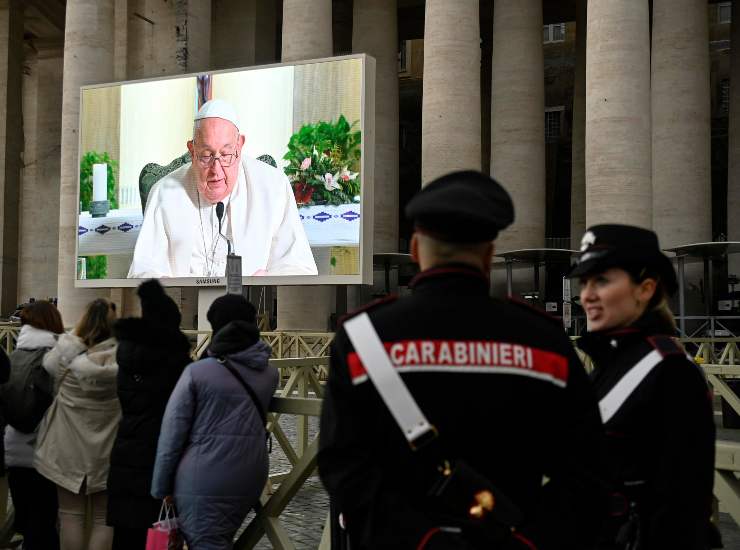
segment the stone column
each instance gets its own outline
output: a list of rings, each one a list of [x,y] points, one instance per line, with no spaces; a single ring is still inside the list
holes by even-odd
[[[29,238],[35,227],[38,233],[44,233],[48,229],[38,225],[38,211],[34,209],[34,202],[37,197],[35,190],[37,166],[36,152],[37,144],[37,98],[39,81],[37,52],[27,47],[23,61],[22,105],[23,137],[22,165],[19,196],[19,250],[18,273],[18,293],[16,302],[19,304],[28,301],[29,297],[42,298],[36,292],[33,277],[36,272],[33,260],[35,255],[32,246],[36,236]],[[53,295],[56,295],[56,279],[54,276],[53,287]],[[54,264],[52,274],[57,270]],[[53,245],[58,247],[58,240]]]
[[[281,56],[283,62],[332,56],[332,0],[316,0],[310,3],[303,0],[283,0],[282,52]]]
[[[61,126],[61,173],[60,192],[58,288],[59,306],[65,325],[72,325],[78,321],[88,302],[99,296],[109,297],[109,291],[103,290],[75,288],[76,266],[75,254],[77,233],[79,164],[78,151],[80,97],[80,86],[93,83],[111,81],[114,75],[114,0],[68,0],[66,7],[63,77],[63,96]]]
[[[397,27],[397,0],[355,0],[353,22],[353,52],[366,53],[376,58],[375,160],[374,177],[374,252],[396,252],[398,247],[399,139],[399,97],[397,59],[398,40]]]
[[[740,5],[733,3],[732,14],[730,52],[731,65],[730,86],[729,138],[728,151],[728,186],[727,209],[727,221],[728,241],[740,241],[740,218],[737,214],[740,210]],[[729,272],[736,275],[740,275],[740,255],[731,255]]]
[[[159,0],[128,0],[128,32],[126,47],[127,69],[126,79],[136,79],[193,72],[209,68],[211,31],[211,2],[207,0],[186,0],[164,3]],[[198,289],[191,287],[167,287],[166,292],[181,309],[183,328],[192,328],[198,305]],[[121,294],[124,304],[122,308],[126,315],[140,315],[140,305],[134,289],[125,289]],[[231,43],[237,53],[241,48],[233,46],[241,43],[241,37],[236,36]],[[219,12],[225,17],[229,16],[228,10]]]
[[[38,51],[33,64],[29,66],[30,74],[26,79],[32,79],[34,91],[28,94],[28,102],[24,101],[24,119],[26,131],[26,145],[24,153],[24,175],[21,193],[19,291],[19,301],[27,301],[31,296],[40,299],[56,296],[59,236],[59,198],[61,121],[62,115],[62,88],[63,48],[61,40],[57,47],[43,47],[35,45]]]
[[[711,118],[709,50],[707,4],[701,0],[653,0],[652,55],[652,154],[653,228],[658,234],[661,246],[668,247],[711,240]]]
[[[278,16],[276,3],[272,0],[257,0],[256,5],[255,47],[254,62],[257,64],[262,64],[273,63],[279,61],[277,49],[277,30]]]
[[[312,2],[301,0],[283,0],[282,56],[284,62],[315,58],[330,57],[332,53],[332,0],[316,0]],[[335,295],[334,286],[308,286],[296,287],[280,286],[278,290],[278,310],[277,314],[278,330],[294,330],[298,329],[323,331],[327,329],[329,316],[332,312]]]
[[[211,31],[211,52],[212,68],[221,69],[249,66],[255,64],[255,45],[257,6],[257,0],[213,0],[213,25]]]
[[[158,0],[129,0],[128,5],[127,68],[127,78],[131,79],[185,73],[208,69],[210,61],[211,19],[211,2],[206,0],[181,0],[169,3]],[[238,51],[240,41],[236,40],[232,44]]]
[[[651,154],[649,3],[645,0],[590,0],[588,4],[587,25],[586,96],[586,225],[614,222],[648,227],[652,225]]]
[[[23,25],[23,15],[21,3],[17,0],[0,0],[0,315],[7,315],[13,312],[16,305],[18,286],[18,244],[19,196],[22,160],[21,155],[23,144],[22,96]]]
[[[128,10],[129,0],[115,0],[114,5],[114,22],[115,26],[114,49],[114,79],[117,81],[122,81],[127,79],[127,74],[128,54],[127,50],[128,36]]]
[[[581,238],[586,229],[585,186],[585,128],[586,106],[586,29],[587,13],[586,0],[577,0],[576,9],[576,49],[574,79],[573,112],[572,125],[572,167],[571,190],[571,248],[578,249]]]
[[[542,4],[540,0],[499,0],[494,4],[493,29],[491,143],[491,173],[510,193],[515,206],[515,223],[497,238],[497,249],[502,251],[525,248],[539,248],[544,246],[546,198],[544,112],[544,62],[542,44]]]
[[[425,8],[423,96],[422,103],[422,185],[448,172],[461,169],[481,169],[480,51],[479,0],[427,0]]]

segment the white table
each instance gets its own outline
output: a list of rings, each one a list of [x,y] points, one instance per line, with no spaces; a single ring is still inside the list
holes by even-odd
[[[78,256],[99,255],[132,255],[142,223],[143,215],[140,209],[111,210],[105,217],[91,217],[90,212],[84,211],[78,217],[78,237],[79,241]]]
[[[310,245],[312,247],[351,246],[358,246],[360,239],[360,204],[325,205],[318,205],[299,207],[298,211]]]

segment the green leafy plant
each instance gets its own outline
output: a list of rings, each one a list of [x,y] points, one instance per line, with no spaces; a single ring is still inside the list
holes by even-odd
[[[329,204],[334,205],[359,202],[361,183],[359,174],[361,154],[361,132],[355,129],[357,122],[350,125],[344,116],[340,115],[336,122],[321,121],[304,125],[289,140],[288,151],[283,157],[289,163],[284,170],[290,181],[299,207],[315,204]]]
[[[88,151],[82,157],[80,163],[80,204],[81,210],[89,210],[93,194],[93,164],[103,163],[107,164],[107,196],[111,209],[119,208],[116,189],[116,179],[118,164],[115,160],[111,159],[107,152],[100,153],[95,151]],[[102,279],[107,278],[107,256],[101,255],[99,256],[86,256],[86,279]]]
[[[97,256],[86,256],[86,279],[103,279],[107,278],[107,256],[103,255]]]

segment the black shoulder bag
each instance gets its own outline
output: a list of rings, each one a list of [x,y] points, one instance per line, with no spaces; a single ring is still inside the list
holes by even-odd
[[[218,362],[228,369],[230,373],[234,376],[247,393],[253,402],[259,414],[262,421],[262,425],[265,429],[265,437],[268,444],[268,452],[271,452],[272,446],[270,435],[266,428],[267,424],[267,417],[266,412],[259,398],[254,390],[234,367],[229,364],[227,358],[217,358]]]

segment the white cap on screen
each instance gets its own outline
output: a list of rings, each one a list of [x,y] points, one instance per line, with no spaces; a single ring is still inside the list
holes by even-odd
[[[239,129],[238,117],[236,111],[232,105],[223,99],[212,99],[203,104],[194,118],[195,121],[207,118],[220,118],[231,122]]]

